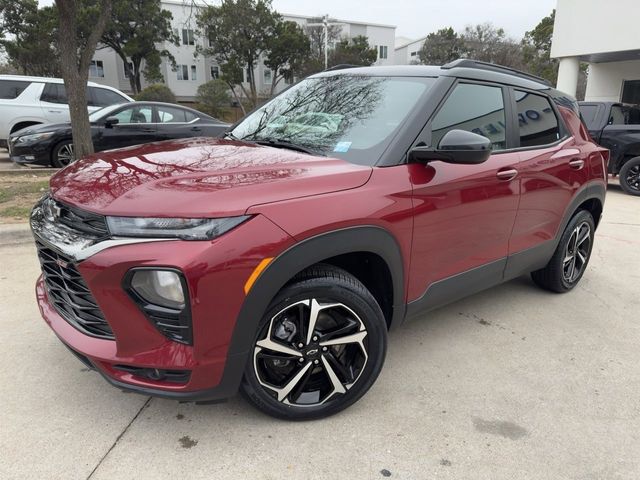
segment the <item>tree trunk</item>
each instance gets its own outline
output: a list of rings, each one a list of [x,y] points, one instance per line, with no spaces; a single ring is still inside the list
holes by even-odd
[[[86,97],[89,69],[90,63],[96,50],[97,45],[111,15],[112,0],[102,0],[100,12],[89,37],[83,45],[77,35],[77,10],[78,6],[76,0],[56,0],[58,11],[60,29],[59,34],[60,64],[68,98],[75,158],[80,158],[94,152]]]
[[[246,115],[246,112],[244,107],[235,90],[235,88],[232,84],[227,82],[228,85],[231,91],[234,98],[239,105],[243,113],[243,115]]]
[[[142,89],[141,84],[141,59],[137,60],[133,59],[134,72],[135,72],[134,76],[135,80],[135,94],[139,94],[140,93]]]

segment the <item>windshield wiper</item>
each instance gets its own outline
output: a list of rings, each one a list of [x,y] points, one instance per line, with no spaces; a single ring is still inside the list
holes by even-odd
[[[325,156],[323,153],[317,151],[304,146],[299,145],[282,139],[266,139],[264,140],[255,140],[254,143],[261,145],[270,146],[276,148],[282,148],[300,152],[312,155]]]

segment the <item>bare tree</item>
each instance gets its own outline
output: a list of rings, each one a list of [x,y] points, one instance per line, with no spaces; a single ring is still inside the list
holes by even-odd
[[[87,96],[87,86],[90,65],[100,39],[110,18],[112,9],[112,0],[55,0],[58,11],[59,23],[59,40],[60,66],[65,85],[69,103],[75,157],[79,158],[94,152],[88,113]]]

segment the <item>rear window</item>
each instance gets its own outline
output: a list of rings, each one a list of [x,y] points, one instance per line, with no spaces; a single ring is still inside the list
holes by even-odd
[[[39,100],[50,103],[63,104],[68,104],[68,101],[64,84],[59,84],[47,83]]]
[[[580,112],[582,116],[584,122],[588,128],[591,128],[595,121],[596,115],[598,111],[599,107],[598,105],[580,105]]]
[[[10,80],[0,80],[0,99],[15,99],[29,86],[31,82],[26,81]]]
[[[107,89],[96,87],[89,87],[89,91],[91,92],[91,100],[90,105],[93,106],[103,107],[112,105],[117,104],[125,103],[126,99],[117,93]]]
[[[520,133],[520,147],[530,147],[547,145],[555,142],[561,138],[558,120],[552,107],[549,101],[546,97],[528,92],[515,90]]]

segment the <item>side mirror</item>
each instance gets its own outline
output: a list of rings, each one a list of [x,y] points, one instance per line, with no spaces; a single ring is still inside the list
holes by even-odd
[[[425,146],[418,146],[413,148],[409,153],[410,160],[420,162],[441,161],[454,164],[479,164],[485,162],[490,156],[492,148],[491,140],[483,136],[469,131],[454,129],[445,134],[436,148]]]
[[[105,121],[105,127],[110,128],[111,128],[119,123],[119,119],[118,118],[114,116],[109,116],[111,117],[107,117]]]

